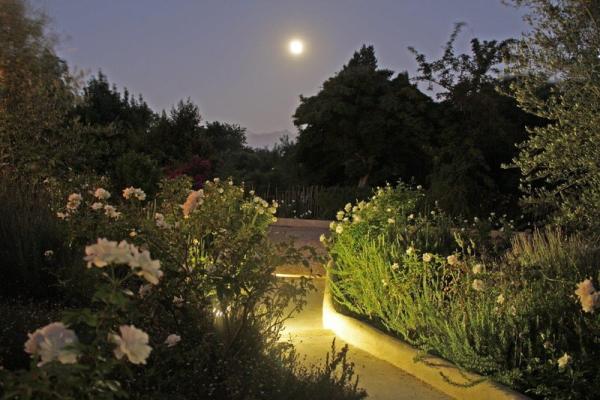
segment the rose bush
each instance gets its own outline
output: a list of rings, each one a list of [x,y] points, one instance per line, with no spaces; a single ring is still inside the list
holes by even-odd
[[[305,292],[310,288],[308,280],[278,281],[274,274],[277,264],[302,262],[301,252],[286,243],[274,245],[267,238],[267,228],[275,219],[277,204],[269,203],[229,181],[205,182],[203,190],[192,191],[189,178],[164,181],[156,198],[151,198],[142,190],[133,186],[115,194],[97,183],[85,182],[74,190],[59,190],[54,211],[68,233],[68,246],[85,248],[80,265],[81,276],[65,276],[67,291],[80,297],[79,308],[66,310],[60,320],[34,331],[27,341],[26,350],[33,357],[29,370],[17,372],[1,371],[2,393],[5,399],[101,398],[111,399],[120,397],[190,399],[303,398],[309,392],[313,398],[361,399],[365,395],[351,384],[353,366],[346,361],[346,350],[333,354],[324,367],[310,370],[299,368],[291,344],[279,341],[283,321],[303,305]]]

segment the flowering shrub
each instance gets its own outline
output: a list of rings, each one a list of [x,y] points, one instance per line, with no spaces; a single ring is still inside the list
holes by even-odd
[[[122,358],[133,364],[144,364],[153,349],[148,345],[148,334],[125,323],[127,319],[134,318],[135,310],[132,306],[132,294],[126,288],[130,283],[137,284],[140,279],[158,285],[158,277],[162,276],[160,262],[151,258],[147,251],[141,251],[135,246],[124,241],[120,243],[99,239],[97,243],[86,247],[85,260],[97,279],[97,287],[93,297],[94,309],[82,309],[65,313],[64,322],[53,322],[32,332],[24,346],[25,351],[31,355],[34,365],[29,371],[16,375],[3,377],[4,398],[30,399],[51,398],[109,399],[126,396],[121,382],[113,378],[121,369],[129,369]],[[118,326],[121,335],[114,333]]]
[[[300,252],[287,244],[273,245],[267,239],[267,228],[275,219],[277,204],[267,202],[229,181],[206,181],[202,190],[193,191],[188,178],[163,181],[157,198],[151,200],[142,189],[131,187],[114,194],[104,187],[88,184],[64,195],[55,210],[57,218],[67,228],[69,245],[85,249],[80,268],[89,279],[70,283],[71,290],[80,285],[81,307],[65,311],[62,318],[32,332],[24,348],[33,358],[29,370],[16,373],[0,370],[2,398],[35,399],[57,398],[106,399],[128,396],[134,398],[220,399],[271,398],[301,398],[308,391],[328,393],[337,387],[339,399],[362,398],[363,394],[350,385],[352,367],[345,362],[345,351],[333,356],[335,363],[322,370],[298,370],[291,346],[278,340],[283,321],[303,305],[303,296],[309,285],[305,279],[279,282],[274,275],[275,267],[281,263],[300,262]],[[335,373],[336,368],[344,369],[340,380]]]
[[[592,285],[599,280],[600,246],[581,237],[567,237],[553,230],[513,236],[508,251],[499,254],[477,246],[478,230],[447,218],[439,211],[425,213],[419,209],[420,191],[401,185],[379,189],[370,202],[346,206],[331,227],[331,239],[324,239],[332,259],[328,267],[332,292],[339,308],[365,319],[423,350],[447,359],[466,369],[486,375],[535,397],[559,399],[596,399],[600,375],[595,365],[600,352],[597,343],[600,337],[600,320],[595,312],[600,305],[600,296]]]

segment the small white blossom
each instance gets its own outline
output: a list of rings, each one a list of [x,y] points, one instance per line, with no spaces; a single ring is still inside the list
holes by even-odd
[[[47,250],[44,252],[44,256],[47,258],[49,258],[53,257],[54,253],[53,250]]]
[[[94,193],[94,197],[95,197],[100,200],[106,200],[110,198],[111,196],[111,194],[106,190],[102,188],[97,188]]]
[[[117,212],[115,207],[111,205],[105,205],[104,207],[105,215],[113,219],[119,219],[122,214],[119,212]]]
[[[569,365],[572,359],[572,357],[565,352],[563,356],[558,359],[557,362],[559,369],[563,369],[568,365]]]
[[[67,219],[68,215],[62,212],[58,212],[57,211],[56,216],[59,218],[63,220]]]
[[[393,224],[395,223],[395,219],[393,218],[388,218],[387,221],[388,224]]]
[[[78,193],[73,193],[68,196],[68,201],[66,207],[69,211],[75,211],[80,205],[82,201],[82,196]]]
[[[143,298],[150,293],[153,287],[153,285],[149,284],[143,284],[145,285],[141,285],[138,290],[138,295],[141,297],[139,298]]]
[[[326,241],[326,237],[325,234],[321,234],[319,240],[322,244],[323,243]]]
[[[459,264],[458,263],[458,259],[456,255],[451,255],[447,257],[447,263],[452,266]]]
[[[472,269],[473,274],[478,274],[482,273],[483,269],[482,265],[481,264],[477,264],[473,266]]]
[[[406,255],[411,256],[415,254],[415,249],[411,246],[406,249]]]
[[[343,219],[345,214],[344,211],[338,211],[336,215],[336,219],[339,221],[341,221]]]
[[[96,211],[104,208],[104,204],[100,202],[93,202],[90,207],[92,208],[92,210]]]
[[[399,268],[399,264],[396,262],[392,264],[391,269],[394,270],[398,270]]]
[[[161,213],[155,213],[154,219],[157,227],[163,229],[169,228],[170,226],[165,220],[165,216]]]
[[[181,340],[181,338],[179,335],[175,334],[170,334],[165,340],[165,342],[164,342],[167,346],[168,347],[173,347],[177,345]]]
[[[180,307],[183,306],[184,302],[184,301],[183,297],[178,296],[174,296],[172,300],[172,302],[176,307]]]
[[[496,303],[500,305],[504,304],[505,300],[505,296],[504,298],[503,294],[500,294],[497,296]]]
[[[433,258],[433,255],[430,253],[424,253],[422,258],[425,263],[429,263]]]
[[[343,232],[343,228],[342,224],[338,224],[335,229],[335,231],[337,234],[341,234]]]
[[[347,203],[344,208],[344,209],[348,214],[352,209],[352,205],[351,203]]]
[[[114,334],[109,334],[109,341],[116,345],[114,352],[116,358],[120,359],[126,356],[129,361],[134,364],[145,364],[148,357],[153,349],[148,345],[149,339],[148,334],[132,325],[123,325],[119,327],[120,335]]]
[[[144,191],[140,188],[128,187],[123,190],[123,197],[126,199],[130,199],[133,197],[137,198],[138,200],[143,201],[146,199],[146,195]]]
[[[485,289],[485,285],[483,281],[479,279],[475,279],[472,283],[472,288],[477,291],[482,291]]]

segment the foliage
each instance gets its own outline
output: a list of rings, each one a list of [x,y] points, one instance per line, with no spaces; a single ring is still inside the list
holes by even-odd
[[[520,147],[520,152],[513,162],[522,172],[525,194],[524,204],[541,217],[573,229],[597,230],[599,218],[600,181],[598,141],[600,90],[598,75],[600,68],[598,53],[600,46],[600,32],[598,28],[600,17],[600,3],[594,0],[568,0],[559,2],[547,0],[516,0],[515,5],[526,6],[529,13],[527,19],[532,28],[531,32],[519,41],[509,69],[517,78],[511,88],[519,106],[528,112],[550,121],[549,125],[531,128],[527,139]]]
[[[333,224],[331,239],[325,239],[332,261],[328,268],[332,292],[337,303],[345,310],[367,320],[425,351],[445,358],[465,369],[486,375],[536,398],[559,399],[591,399],[597,397],[596,389],[600,379],[596,365],[600,332],[600,319],[591,311],[600,304],[593,288],[582,294],[582,282],[588,277],[596,284],[600,278],[597,267],[600,260],[600,248],[595,240],[581,236],[566,236],[559,231],[549,230],[514,236],[508,251],[497,256],[479,246],[476,230],[459,228],[456,221],[433,214],[418,214],[415,207],[421,199],[419,193],[400,186],[380,189],[370,202],[347,207],[339,216],[340,221]]]
[[[416,58],[420,74],[416,80],[427,84],[430,90],[435,89],[440,102],[436,103],[434,114],[435,128],[431,143],[431,156],[433,163],[428,179],[431,197],[439,202],[440,206],[452,214],[473,215],[497,211],[515,214],[519,193],[517,172],[502,169],[502,164],[510,161],[516,153],[515,145],[525,139],[525,125],[540,124],[537,120],[520,110],[513,99],[498,92],[497,88],[502,87],[506,88],[511,79],[500,75],[499,66],[513,40],[481,41],[477,38],[471,39],[471,54],[455,54],[454,45],[463,25],[458,23],[446,44],[442,58],[429,62],[425,55],[410,47]]]
[[[297,156],[303,166],[311,184],[324,185],[353,185],[364,186],[381,183],[387,180],[422,178],[421,171],[427,167],[427,158],[424,153],[424,147],[430,134],[427,111],[431,101],[410,82],[406,73],[393,77],[394,73],[390,70],[378,69],[373,46],[363,46],[337,74],[324,82],[322,90],[315,96],[300,98],[300,104],[294,115],[294,123],[299,129]]]
[[[352,383],[352,365],[346,362],[346,349],[331,355],[324,367],[308,370],[299,368],[291,346],[278,340],[283,320],[302,307],[304,294],[309,287],[308,280],[278,281],[273,272],[278,263],[300,262],[301,252],[285,243],[274,245],[267,240],[266,233],[277,207],[248,193],[241,187],[216,179],[197,191],[190,191],[191,183],[187,177],[162,181],[160,193],[152,200],[140,188],[128,187],[119,195],[95,185],[72,183],[77,189],[54,207],[66,229],[66,240],[72,248],[85,248],[86,273],[94,284],[87,291],[88,300],[63,314],[62,324],[51,324],[35,332],[26,346],[33,358],[29,371],[0,371],[1,391],[4,399],[99,398],[147,398],[192,399],[301,398],[305,392],[313,392],[316,398],[358,399],[365,397]],[[54,351],[33,345],[40,335],[48,337]]]
[[[141,188],[148,193],[153,194],[156,190],[162,174],[160,169],[156,162],[146,154],[129,151],[116,159],[114,167],[114,177],[113,179],[115,187],[126,187],[133,186]]]
[[[41,174],[53,164],[46,159],[51,150],[61,138],[60,130],[66,115],[73,103],[73,80],[68,73],[66,65],[54,52],[52,41],[45,35],[46,19],[43,15],[32,10],[19,0],[1,0],[0,27],[0,105],[0,168],[10,167],[14,171],[27,176]]]
[[[67,275],[73,270],[74,256],[65,239],[65,231],[50,209],[51,195],[47,189],[47,185],[5,175],[0,175],[0,241],[0,267],[2,278],[0,282],[0,294],[4,299],[20,297],[43,299],[57,299],[61,291],[59,287],[60,275]]]

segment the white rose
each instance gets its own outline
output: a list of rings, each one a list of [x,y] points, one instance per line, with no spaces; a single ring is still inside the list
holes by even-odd
[[[126,356],[129,361],[134,364],[145,364],[148,357],[152,349],[148,344],[149,338],[145,332],[132,325],[123,325],[119,327],[120,335],[114,334],[109,335],[109,341],[116,345],[114,352],[116,358],[120,359]]]
[[[62,322],[54,322],[43,327],[37,330],[33,333],[28,334],[28,339],[25,344],[25,352],[34,355],[40,355],[41,361],[37,364],[40,366],[52,361],[56,360],[63,364],[71,364],[76,363],[78,355],[77,351],[72,348],[66,348],[77,344],[78,340],[73,330],[68,329]]]

